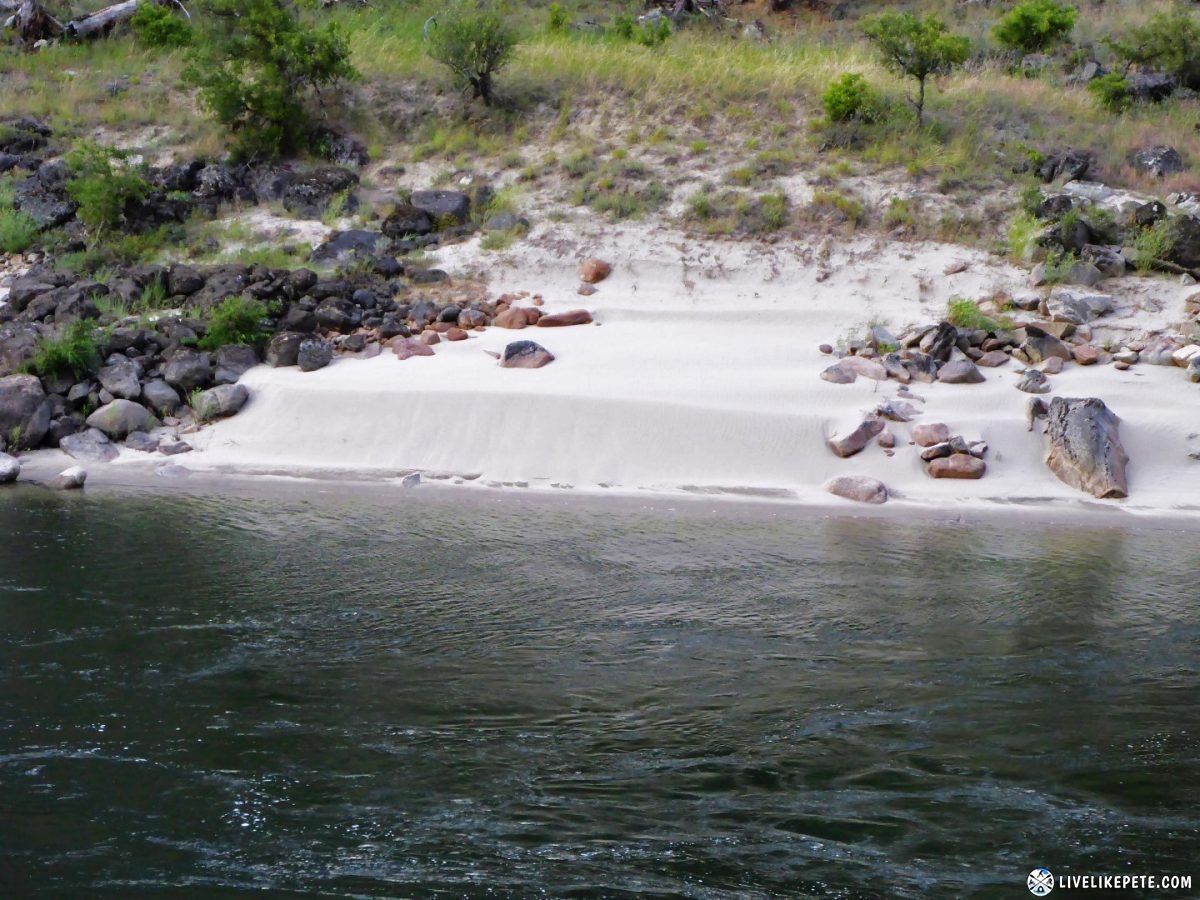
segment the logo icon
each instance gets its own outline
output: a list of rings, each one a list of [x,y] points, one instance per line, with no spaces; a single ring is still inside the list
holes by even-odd
[[[1040,897],[1050,894],[1054,887],[1054,881],[1052,873],[1048,870],[1044,868],[1038,868],[1031,871],[1027,879],[1027,884],[1028,888],[1033,895]]]

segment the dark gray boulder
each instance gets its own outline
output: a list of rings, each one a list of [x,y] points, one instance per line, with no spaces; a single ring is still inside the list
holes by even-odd
[[[328,341],[316,338],[309,338],[300,343],[297,358],[297,364],[302,371],[311,372],[328,366],[332,360],[333,352],[333,345]]]
[[[1128,456],[1119,438],[1119,418],[1098,398],[1076,399],[1057,397],[1050,402],[1047,417],[1046,435],[1048,442],[1046,463],[1058,478],[1069,485],[1099,498],[1123,498],[1129,495],[1126,471]]]
[[[249,399],[249,393],[245,386],[238,384],[232,385],[221,385],[199,393],[194,400],[193,408],[198,417],[205,421],[232,415],[238,412]]]
[[[52,416],[52,408],[40,380],[32,375],[11,375],[0,379],[0,443],[20,449],[33,449],[41,443],[48,430]]]
[[[434,220],[428,213],[409,203],[404,203],[398,205],[384,221],[381,227],[382,233],[389,238],[400,239],[411,236],[427,235],[434,230]]]
[[[299,177],[285,188],[283,195],[283,205],[291,214],[309,218],[319,218],[329,209],[335,197],[348,191],[358,184],[359,176],[350,170],[337,166],[320,166]]]
[[[226,345],[218,349],[215,355],[215,367],[214,380],[215,384],[229,384],[236,383],[245,372],[259,364],[260,360],[257,352],[253,346],[247,345]]]
[[[151,425],[152,417],[148,410],[140,404],[124,399],[115,399],[94,412],[85,421],[89,427],[99,429],[111,439],[120,439],[134,431],[145,430]]]
[[[102,387],[110,393],[113,397],[131,400],[139,398],[141,394],[141,385],[139,380],[141,375],[141,367],[132,360],[125,359],[99,369],[96,376]]]
[[[1184,171],[1184,163],[1179,153],[1174,147],[1161,145],[1139,150],[1133,153],[1130,160],[1135,170],[1142,174],[1146,174],[1160,178]]]
[[[981,383],[986,380],[975,364],[968,360],[961,360],[948,362],[939,367],[937,378],[939,382],[951,384],[970,384]]]
[[[119,454],[118,450],[103,432],[95,428],[89,428],[81,432],[62,437],[59,443],[59,448],[75,459],[85,462],[96,463],[107,463],[117,458]]]
[[[439,230],[452,225],[465,225],[470,219],[471,202],[469,196],[461,192],[448,190],[425,190],[413,192],[410,198],[411,205],[429,215]]]
[[[265,357],[266,365],[273,367],[283,367],[297,365],[299,348],[302,342],[307,338],[305,334],[287,331],[278,333],[271,338],[267,346]]]
[[[181,402],[180,396],[177,390],[161,378],[146,382],[142,387],[142,402],[149,408],[162,415],[171,414],[177,409]]]
[[[166,381],[186,393],[201,387],[211,382],[213,374],[212,361],[207,353],[180,348],[170,359],[163,368],[163,376]]]

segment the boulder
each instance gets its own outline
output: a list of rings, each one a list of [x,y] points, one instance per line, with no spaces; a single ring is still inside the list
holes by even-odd
[[[328,366],[332,360],[333,352],[333,345],[328,341],[315,338],[310,338],[301,342],[297,356],[297,363],[301,371],[308,372],[314,371]]]
[[[1099,352],[1097,348],[1091,345],[1076,345],[1071,348],[1072,354],[1076,363],[1082,366],[1092,365],[1096,364],[1099,358]]]
[[[19,476],[21,467],[19,460],[12,456],[6,453],[0,452],[0,484],[5,484],[15,482]]]
[[[151,426],[152,417],[148,410],[140,404],[124,399],[114,399],[91,414],[85,421],[88,426],[99,430],[110,438],[121,439],[133,431],[144,430]]]
[[[1047,393],[1052,389],[1044,373],[1036,369],[1031,368],[1026,370],[1016,384],[1017,389],[1027,393],[1036,394]]]
[[[1184,164],[1181,156],[1177,150],[1170,146],[1160,145],[1139,150],[1133,153],[1130,160],[1134,168],[1137,172],[1159,178],[1184,171]]]
[[[896,352],[889,352],[881,359],[887,376],[894,378],[902,384],[908,384],[912,378],[912,374],[908,367],[905,366],[903,358]]]
[[[1019,348],[1030,363],[1038,363],[1055,356],[1069,362],[1073,358],[1070,348],[1061,340],[1040,327],[1032,325],[1025,325],[1026,339]]]
[[[927,447],[949,441],[951,435],[948,426],[943,423],[923,423],[913,427],[912,434],[913,440],[918,446]]]
[[[910,374],[912,380],[925,383],[932,383],[937,379],[938,365],[936,360],[928,354],[916,351],[910,351],[908,358],[904,362],[904,366]]]
[[[973,362],[965,360],[947,362],[939,367],[937,378],[939,382],[951,384],[971,384],[984,382],[986,379]]]
[[[1185,370],[1186,376],[1191,383],[1200,383],[1200,356],[1191,358]]]
[[[948,322],[942,321],[938,325],[936,330],[929,339],[928,353],[938,363],[948,362],[953,351],[957,345],[958,337],[958,332],[956,327]],[[922,344],[922,349],[925,349],[924,338]]]
[[[234,384],[232,385],[221,385],[199,393],[194,399],[192,406],[197,416],[202,420],[207,421],[236,414],[249,399],[249,393],[244,385]]]
[[[584,260],[580,265],[579,274],[581,280],[588,284],[595,284],[607,278],[611,273],[612,268],[610,264],[598,258],[591,257]]]
[[[81,489],[84,485],[87,478],[87,471],[81,467],[75,466],[65,470],[48,483],[48,487],[54,490],[66,490]]]
[[[163,368],[163,378],[170,384],[186,393],[201,387],[211,382],[213,374],[212,361],[207,353],[180,348],[172,356]]]
[[[1060,179],[1065,182],[1084,179],[1094,161],[1094,157],[1088,152],[1069,149],[1062,152],[1045,154],[1038,166],[1037,173],[1042,181],[1046,183]]]
[[[41,443],[49,428],[52,415],[52,406],[39,379],[32,375],[11,375],[0,379],[0,446],[5,444],[18,449],[33,449]]]
[[[548,350],[535,342],[526,340],[511,342],[505,348],[499,363],[501,367],[510,368],[536,369],[547,365],[556,359]]]
[[[97,373],[97,377],[102,387],[115,397],[130,400],[134,400],[140,397],[142,390],[140,382],[141,371],[139,365],[131,360],[122,360],[101,368]]]
[[[231,345],[224,345],[216,351],[215,358],[215,364],[214,383],[219,384],[225,384],[236,383],[245,372],[259,364],[260,360],[257,352],[253,346],[247,345]]]
[[[1047,309],[1052,321],[1069,323],[1075,325],[1085,324],[1112,310],[1113,306],[1112,297],[1105,294],[1089,293],[1058,287],[1052,290],[1047,301]]]
[[[1009,354],[1002,350],[994,349],[982,354],[979,359],[975,360],[977,366],[988,368],[995,368],[1007,364],[1010,359]]]
[[[484,326],[488,323],[488,314],[481,310],[468,308],[461,310],[456,319],[456,323],[459,328],[466,330]]]
[[[364,230],[333,231],[325,242],[312,251],[309,258],[313,263],[346,262],[358,257],[365,258],[373,256],[381,246],[385,246],[388,242],[387,238],[380,232]]]
[[[864,503],[881,504],[887,501],[888,491],[883,483],[875,479],[864,476],[837,476],[826,482],[823,487],[825,491],[849,500]]]
[[[205,286],[205,278],[195,269],[189,266],[181,264],[173,264],[168,267],[166,275],[167,283],[166,288],[169,296],[189,296],[198,292]]]
[[[173,413],[181,403],[180,396],[177,390],[162,379],[156,379],[145,383],[142,387],[141,400],[147,407],[164,416]]]
[[[1098,398],[1076,399],[1057,397],[1050,401],[1046,431],[1048,443],[1046,463],[1059,479],[1071,486],[1099,498],[1122,498],[1128,495],[1126,472],[1128,457],[1119,438],[1119,418]]]
[[[448,227],[467,224],[470,218],[471,202],[469,196],[461,192],[448,190],[424,190],[413,192],[410,198],[410,205],[430,217],[438,230]]]
[[[330,209],[335,197],[348,191],[358,184],[359,178],[357,174],[347,169],[336,166],[320,166],[298,178],[284,189],[282,202],[286,210],[294,215],[306,218],[319,218]],[[350,212],[351,208],[342,212]]]
[[[273,367],[280,367],[293,366],[297,364],[300,344],[306,339],[307,335],[302,333],[285,331],[274,334],[268,343],[265,355],[267,365]]]
[[[955,453],[951,455],[935,459],[928,464],[927,472],[931,477],[939,479],[968,479],[973,480],[982,478],[986,471],[986,464],[983,460],[969,454]]]
[[[144,432],[137,431],[128,435],[125,440],[125,446],[136,451],[146,453],[154,453],[158,448],[161,440]]]
[[[72,457],[81,461],[93,463],[107,463],[117,458],[119,454],[118,450],[103,432],[95,428],[89,428],[81,432],[62,437],[58,447]]]
[[[590,324],[593,320],[590,312],[583,308],[560,313],[541,316],[537,323],[537,327],[560,327],[576,325]]]
[[[834,454],[842,458],[853,456],[865,448],[886,426],[881,419],[869,418],[863,421],[849,434],[840,438],[828,438],[827,444]]]
[[[387,238],[400,239],[414,235],[419,236],[429,234],[434,228],[434,221],[428,213],[411,204],[399,204],[384,221],[381,227],[382,232]]]
[[[432,347],[417,338],[411,338],[397,339],[392,345],[392,350],[399,360],[405,360],[415,356],[435,356]]]

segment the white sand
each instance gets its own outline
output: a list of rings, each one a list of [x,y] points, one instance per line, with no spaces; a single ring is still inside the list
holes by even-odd
[[[868,321],[882,321],[898,333],[906,323],[935,322],[952,296],[983,297],[997,290],[1023,291],[1025,273],[980,253],[946,245],[908,245],[861,239],[822,258],[818,248],[700,241],[650,226],[584,229],[556,224],[504,254],[482,254],[475,241],[440,251],[437,263],[455,274],[486,270],[493,296],[509,291],[541,292],[550,312],[586,306],[599,325],[516,331],[491,328],[463,342],[438,344],[435,357],[400,361],[388,352],[372,360],[341,359],[318,373],[260,367],[243,376],[253,399],[239,415],[187,438],[199,451],[171,461],[194,469],[321,477],[339,474],[391,480],[405,471],[476,476],[465,483],[619,492],[654,491],[769,496],[810,503],[830,503],[821,486],[831,475],[857,473],[881,479],[899,504],[958,508],[1027,502],[1200,515],[1200,465],[1184,452],[1187,435],[1200,429],[1200,391],[1179,369],[1141,365],[1127,371],[1070,365],[1052,380],[1055,395],[1102,398],[1122,418],[1121,435],[1130,456],[1130,499],[1099,502],[1063,484],[1046,468],[1040,427],[1028,434],[1024,411],[1029,395],[1015,390],[1015,364],[987,371],[982,385],[913,384],[912,390],[927,400],[917,422],[945,421],[953,432],[989,443],[987,476],[977,482],[930,479],[909,440],[910,425],[893,424],[899,445],[891,459],[875,444],[851,460],[838,459],[825,447],[826,436],[851,430],[878,401],[896,396],[896,381],[832,385],[817,376],[836,359],[818,353],[818,344],[862,334]],[[1133,333],[1181,320],[1186,288],[1161,280],[1126,279],[1100,287],[1120,290],[1123,311],[1134,301],[1157,312],[1119,313],[1110,324]],[[520,339],[536,339],[558,357],[541,370],[505,370],[485,353]],[[578,261],[589,254],[610,260],[615,271],[592,298],[576,295]],[[954,260],[968,261],[968,270],[949,277],[942,272]],[[125,451],[119,464],[148,465],[147,457]]]

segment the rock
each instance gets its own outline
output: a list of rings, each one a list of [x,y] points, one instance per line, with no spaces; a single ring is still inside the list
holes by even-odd
[[[235,414],[245,405],[249,398],[249,393],[245,385],[235,384],[233,385],[221,385],[202,392],[196,396],[193,402],[193,409],[200,419],[206,421]]]
[[[950,438],[950,429],[943,423],[925,423],[914,426],[912,432],[913,441],[920,447],[929,447],[942,442],[948,442]]]
[[[458,191],[442,190],[413,191],[410,200],[411,205],[429,216],[438,230],[469,223],[471,203],[469,196]]]
[[[867,418],[856,429],[849,434],[841,438],[831,438],[827,440],[827,445],[838,457],[845,458],[855,455],[865,448],[871,440],[884,430],[885,424],[881,419]]]
[[[300,345],[306,339],[307,335],[297,332],[285,332],[276,333],[268,343],[265,356],[267,366],[280,367],[292,366],[297,364]]]
[[[912,374],[909,369],[905,366],[904,361],[898,352],[888,352],[882,359],[882,363],[887,376],[894,378],[902,384],[908,384],[912,378]]]
[[[1186,441],[1186,450],[1188,457],[1194,460],[1200,460],[1200,434],[1192,433],[1187,436]]]
[[[16,481],[19,476],[21,468],[19,460],[12,456],[6,453],[0,452],[0,484],[8,484]]]
[[[173,264],[168,267],[166,275],[167,281],[166,289],[169,296],[187,296],[197,293],[205,286],[205,279],[195,268],[180,264]]]
[[[953,351],[957,345],[958,337],[957,328],[948,322],[943,321],[938,324],[936,331],[931,335],[928,351],[929,355],[938,363],[944,363],[948,362]],[[921,349],[925,349],[923,340]]]
[[[825,355],[831,355],[834,351],[834,347],[827,343],[821,343],[818,348],[819,352]]]
[[[579,273],[580,279],[585,283],[594,284],[604,280],[611,274],[612,268],[610,264],[598,258],[590,257],[581,262]]]
[[[955,453],[949,456],[935,459],[928,464],[927,473],[932,477],[938,479],[964,479],[973,480],[982,478],[986,471],[986,464],[983,460],[968,454]]]
[[[1048,407],[1045,402],[1039,397],[1031,397],[1027,400],[1026,407],[1026,411],[1027,431],[1032,431],[1035,420],[1039,418],[1044,418],[1048,413]]]
[[[937,378],[938,364],[931,355],[911,350],[908,357],[903,364],[910,374],[912,380],[925,383],[933,383]]]
[[[41,383],[37,377],[32,375],[10,375],[0,379],[0,446],[6,445],[20,449],[32,449],[40,445],[49,428],[52,415],[52,408]]]
[[[1054,322],[1065,322],[1077,325],[1085,324],[1112,310],[1113,304],[1112,297],[1108,295],[1073,291],[1068,288],[1059,287],[1053,289],[1047,301],[1047,311]]]
[[[1200,354],[1200,345],[1194,344],[1186,345],[1175,350],[1171,353],[1171,361],[1173,365],[1183,368],[1186,368],[1191,360]]]
[[[979,359],[974,361],[977,366],[988,368],[995,368],[1007,364],[1011,356],[1002,350],[996,349],[982,354]]]
[[[65,470],[48,483],[48,487],[54,490],[69,490],[82,488],[87,478],[87,471],[81,467],[75,466]]]
[[[401,486],[404,488],[414,488],[419,486],[421,482],[421,478],[420,473],[415,472],[405,475],[401,480]]]
[[[1137,151],[1131,155],[1130,160],[1135,170],[1141,174],[1146,174],[1159,178],[1184,171],[1184,163],[1179,153],[1174,147],[1159,145]]]
[[[1119,247],[1112,247],[1089,244],[1084,246],[1080,254],[1081,259],[1092,264],[1104,277],[1120,277],[1124,275],[1127,269],[1127,262]]]
[[[1048,441],[1047,464],[1062,482],[1099,498],[1122,498],[1128,496],[1126,473],[1128,457],[1120,441],[1118,417],[1098,398],[1074,399],[1056,397],[1050,402],[1046,432]]]
[[[1037,326],[1031,324],[1025,326],[1027,336],[1020,349],[1030,363],[1039,363],[1052,356],[1056,356],[1066,361],[1072,360],[1071,349],[1060,339]]]
[[[469,308],[461,310],[457,317],[456,323],[459,328],[464,330],[468,330],[486,325],[488,321],[488,315],[483,310]]]
[[[847,356],[821,373],[821,377],[825,380],[840,384],[854,382],[859,375],[881,382],[887,378],[887,371],[881,363],[864,357]]]
[[[212,361],[207,353],[182,348],[177,350],[163,368],[163,377],[170,384],[186,393],[201,387],[211,382],[213,374]]]
[[[950,440],[946,440],[929,446],[923,449],[919,454],[920,458],[924,461],[929,462],[941,458],[951,456],[955,450]]]
[[[171,414],[177,409],[181,402],[179,394],[176,389],[163,380],[156,379],[145,383],[142,387],[141,401],[149,408],[163,416]]]
[[[128,435],[125,440],[125,446],[136,451],[146,453],[152,453],[158,450],[160,440],[144,432],[137,431]]]
[[[1121,349],[1112,355],[1115,362],[1130,366],[1136,364],[1140,359],[1140,353],[1136,350],[1131,349],[1126,347]]]
[[[227,384],[236,383],[245,372],[259,364],[260,360],[257,352],[253,346],[247,345],[225,345],[218,349],[215,355],[215,364],[216,368],[213,379],[215,384]]]
[[[440,337],[437,331],[427,330],[417,336],[416,340],[426,345],[432,346],[440,343]]]
[[[315,338],[303,340],[298,348],[297,363],[301,371],[310,372],[326,367],[332,361],[333,347],[329,341]]]
[[[158,448],[158,452],[164,455],[171,456],[191,452],[194,448],[189,444],[180,440],[166,442],[161,442]]]
[[[98,463],[107,463],[117,458],[119,454],[118,450],[103,432],[95,428],[89,428],[84,431],[62,437],[59,443],[59,448],[75,459],[87,462]]]
[[[155,468],[155,475],[161,477],[174,478],[178,478],[190,476],[191,470],[181,465],[170,463],[165,463]]]
[[[1185,370],[1186,376],[1191,383],[1200,383],[1200,357],[1193,357],[1189,362]]]
[[[382,233],[389,238],[402,239],[411,236],[419,236],[428,234],[434,230],[434,223],[432,217],[426,212],[411,204],[399,204],[384,221],[381,227]]]
[[[507,368],[521,368],[534,369],[542,367],[554,361],[555,357],[548,351],[540,345],[532,341],[516,341],[508,344],[505,348],[499,366]]]
[[[1057,357],[1051,357],[1042,364],[1041,371],[1048,375],[1055,375],[1061,373],[1064,365],[1063,360]]]
[[[399,359],[404,360],[414,356],[434,356],[433,348],[416,338],[406,338],[404,339],[396,340],[392,345],[393,352]]]
[[[1082,366],[1093,365],[1097,363],[1099,356],[1099,351],[1094,346],[1088,345],[1078,345],[1071,348],[1072,355],[1076,363]]]
[[[330,209],[336,196],[343,195],[358,184],[359,178],[356,173],[338,166],[321,166],[301,176],[285,188],[282,201],[285,208],[294,215],[314,219],[319,218]],[[354,211],[343,204],[343,213]]]
[[[1050,391],[1051,387],[1045,375],[1041,371],[1031,368],[1026,370],[1016,384],[1017,389],[1027,393],[1036,394],[1042,394]]]
[[[141,375],[140,366],[131,360],[123,360],[102,368],[97,373],[97,378],[104,389],[117,398],[134,400],[141,396],[142,388],[139,380]]]
[[[889,431],[886,430],[877,437],[877,442],[880,447],[886,449],[891,449],[895,447],[896,443],[895,435]]]
[[[578,309],[565,312],[541,316],[537,323],[537,327],[562,327],[566,326],[590,324],[593,320],[590,312],[584,309]]]
[[[333,231],[326,241],[310,253],[309,260],[315,263],[342,262],[350,261],[357,257],[366,258],[374,255],[379,247],[387,244],[387,238],[380,232],[361,230]]]
[[[111,439],[123,438],[133,431],[144,430],[150,426],[152,417],[148,410],[140,404],[124,399],[115,399],[97,410],[87,417],[86,424],[92,428],[98,429]]]
[[[877,405],[872,415],[887,420],[897,422],[910,422],[914,416],[918,415],[922,412],[913,405],[903,401],[898,400],[894,401],[886,401]]]
[[[469,335],[458,327],[451,327],[445,334],[445,340],[453,342],[467,340]]]
[[[1046,183],[1060,179],[1065,182],[1075,180],[1082,180],[1087,174],[1095,158],[1088,152],[1069,149],[1063,152],[1046,154],[1038,166],[1037,172],[1042,181]]]
[[[835,384],[849,384],[854,382],[857,378],[857,373],[839,363],[828,367],[820,373],[820,377],[828,382]]]
[[[888,490],[883,483],[875,479],[864,476],[838,476],[827,481],[823,487],[827,492],[856,502],[878,504],[886,502],[888,495]]]
[[[954,384],[971,384],[984,382],[986,379],[973,362],[963,360],[947,362],[939,368],[937,378],[939,382]]]

